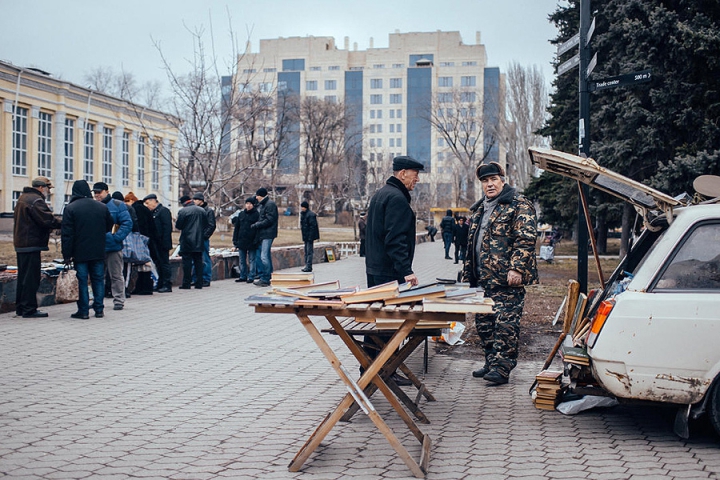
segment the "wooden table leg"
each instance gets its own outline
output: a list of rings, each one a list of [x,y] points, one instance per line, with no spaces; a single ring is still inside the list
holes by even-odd
[[[377,413],[367,397],[362,390],[377,374],[383,364],[392,354],[384,349],[356,383],[342,366],[340,361],[310,319],[304,315],[297,315],[301,322],[328,360],[347,388],[350,393],[346,395],[336,409],[324,419],[293,459],[289,466],[289,470],[295,472],[299,470],[307,459],[331,430],[354,399],[366,412],[371,420],[386,438],[391,445],[417,478],[424,478],[425,474],[423,470],[402,445],[392,431]],[[413,328],[415,323],[406,321],[387,344],[392,348],[396,348]],[[424,445],[424,438],[429,438],[425,434],[422,441]],[[421,464],[425,460],[421,456]]]

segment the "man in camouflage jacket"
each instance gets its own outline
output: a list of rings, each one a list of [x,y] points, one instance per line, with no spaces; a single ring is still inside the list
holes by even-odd
[[[482,184],[484,197],[471,207],[472,214],[468,238],[468,244],[462,276],[462,280],[474,287],[483,287],[485,295],[495,302],[493,315],[475,315],[475,323],[485,354],[485,365],[472,373],[474,377],[482,378],[494,384],[506,384],[511,371],[517,363],[520,320],[524,306],[525,286],[537,283],[537,264],[535,252],[537,233],[535,209],[532,203],[504,182],[505,172],[500,164],[493,162],[479,166],[475,173]]]

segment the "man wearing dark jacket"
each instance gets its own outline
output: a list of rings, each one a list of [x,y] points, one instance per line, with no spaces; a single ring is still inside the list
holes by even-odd
[[[301,203],[301,227],[302,237],[304,244],[304,248],[305,268],[302,269],[303,272],[312,272],[314,240],[319,239],[319,229],[316,214],[309,209],[309,204],[306,200]]]
[[[445,259],[450,259],[451,257],[449,255],[450,247],[453,242],[453,230],[455,223],[453,218],[451,209],[447,209],[446,214],[443,218],[440,225],[441,228],[445,251]]]
[[[246,199],[245,204],[245,208],[232,218],[232,222],[234,226],[233,239],[233,245],[238,249],[239,257],[239,277],[235,282],[242,282],[253,283],[256,275],[256,252],[258,245],[256,238],[256,230],[250,227],[259,220],[259,215],[255,206],[257,203],[257,199],[251,196]]]
[[[98,182],[93,185],[92,191],[96,200],[106,205],[113,219],[114,226],[111,232],[106,233],[105,251],[105,273],[110,279],[114,310],[123,310],[125,300],[125,286],[123,274],[123,258],[122,251],[124,239],[131,233],[133,226],[132,219],[124,202],[120,200],[113,199],[109,192],[109,186],[103,182]]]
[[[16,314],[25,318],[36,318],[49,316],[46,312],[38,311],[37,294],[41,278],[41,251],[48,251],[49,234],[51,230],[60,228],[60,223],[53,215],[45,201],[53,187],[51,181],[46,177],[37,177],[31,183],[31,187],[25,187],[17,201],[14,213],[14,229],[13,242],[16,253],[18,266],[16,287]]]
[[[209,240],[216,228],[215,212],[211,209],[205,201],[203,193],[198,192],[193,195],[193,202],[205,211],[207,219],[207,226],[204,233],[203,269],[202,278],[202,285],[205,287],[209,287],[212,279],[212,261],[209,254],[210,244]]]
[[[416,238],[416,216],[410,205],[411,198],[410,194],[419,180],[419,173],[425,166],[408,156],[400,156],[393,159],[393,174],[386,183],[371,199],[368,211],[366,233],[366,266],[367,286],[371,287],[396,280],[400,283],[409,282],[413,285],[418,285],[418,279],[412,269]],[[409,385],[410,381],[395,374],[393,380],[400,385]],[[376,351],[368,349],[367,352],[372,359],[376,355]],[[385,344],[391,337],[387,335],[382,337]],[[372,340],[366,336],[365,343],[372,344]]]
[[[73,185],[70,203],[65,207],[62,224],[62,252],[65,263],[74,263],[78,280],[79,296],[77,303],[78,311],[70,315],[72,318],[89,319],[89,303],[88,278],[90,278],[93,292],[93,308],[96,318],[102,318],[104,314],[104,279],[106,244],[106,234],[112,230],[114,223],[113,219],[106,205],[92,199],[90,188],[85,180],[76,180]]]
[[[175,225],[176,228],[181,231],[180,238],[180,254],[182,258],[183,268],[183,281],[180,289],[191,289],[192,270],[194,265],[196,272],[202,272],[204,244],[204,236],[207,226],[207,218],[205,210],[195,204],[189,196],[186,195],[180,198],[180,202],[183,206],[178,215]],[[199,277],[195,283],[195,289],[203,289],[203,284]]]
[[[464,261],[467,247],[469,226],[465,222],[465,217],[459,216],[453,230],[453,240],[455,247],[455,251],[454,255],[455,259],[454,263],[456,264],[460,261]]]
[[[169,250],[172,249],[172,217],[170,211],[158,201],[156,194],[148,194],[143,200],[144,204],[152,213],[154,228],[151,232],[155,235],[150,240],[154,247],[150,251],[153,261],[156,265],[158,272],[157,293],[164,293],[172,292],[170,263],[169,258]]]
[[[250,227],[257,230],[257,238],[259,245],[256,255],[256,266],[258,279],[255,280],[254,285],[264,287],[269,286],[273,269],[271,253],[271,246],[278,233],[278,209],[276,204],[269,198],[267,189],[261,188],[256,191],[256,198],[258,201],[258,207],[259,220]]]

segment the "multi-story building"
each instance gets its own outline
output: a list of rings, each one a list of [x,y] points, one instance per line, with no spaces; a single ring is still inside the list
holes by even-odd
[[[347,36],[343,48],[338,48],[332,37],[298,37],[261,40],[258,53],[248,52],[241,56],[234,81],[240,91],[246,93],[261,91],[278,99],[289,91],[302,101],[309,98],[342,103],[349,118],[349,130],[359,137],[351,151],[361,164],[360,196],[366,198],[382,185],[390,171],[391,159],[398,155],[409,155],[426,165],[414,197],[426,199],[429,205],[456,205],[478,197],[479,187],[473,179],[476,165],[483,161],[504,161],[504,151],[499,142],[499,128],[503,114],[504,77],[497,68],[487,68],[485,47],[480,43],[479,32],[474,45],[464,44],[459,32],[436,32],[428,33],[390,33],[388,48],[374,48],[371,42],[367,50],[350,49]],[[291,125],[287,130],[293,147],[284,149],[278,161],[281,189],[307,183],[308,157],[303,128]],[[243,149],[247,145],[233,140],[230,149]]]
[[[156,193],[166,206],[174,205],[178,190],[178,179],[175,146],[179,134],[167,114],[100,93],[53,77],[48,73],[32,68],[22,68],[0,61],[0,159],[0,211],[6,214],[13,211],[17,198],[35,176],[45,176],[51,179],[55,187],[49,200],[53,212],[61,213],[71,194],[72,184],[82,178],[91,184],[101,181],[109,185],[110,191],[133,192],[141,199],[149,193]]]

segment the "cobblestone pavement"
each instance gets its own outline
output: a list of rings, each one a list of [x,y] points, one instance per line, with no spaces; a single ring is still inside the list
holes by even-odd
[[[228,280],[216,282],[209,288],[130,298],[124,311],[107,310],[105,319],[71,320],[74,304],[49,307],[50,318],[29,320],[0,314],[0,477],[44,479],[118,478],[198,479],[213,478],[408,478],[411,474],[367,417],[358,413],[351,423],[337,425],[299,473],[288,472],[287,465],[313,430],[345,393],[332,369],[294,316],[256,315],[243,303],[243,298],[262,289]],[[720,470],[720,444],[711,430],[693,424],[691,440],[683,442],[672,433],[673,412],[665,409],[619,407],[567,417],[555,412],[537,411],[526,392],[540,364],[521,361],[508,386],[490,387],[469,375],[475,362],[461,357],[433,354],[426,382],[439,401],[421,406],[433,423],[420,426],[434,441],[427,479],[496,478],[718,478]],[[438,277],[454,277],[458,267],[443,259],[441,242],[418,245],[416,267],[422,283]],[[364,261],[357,257],[315,266],[318,282],[339,278],[343,285],[364,284]],[[374,403],[412,455],[419,458],[420,446],[379,394]],[[336,336],[327,337],[351,372],[357,367]],[[408,362],[418,372],[421,359],[418,351]]]

